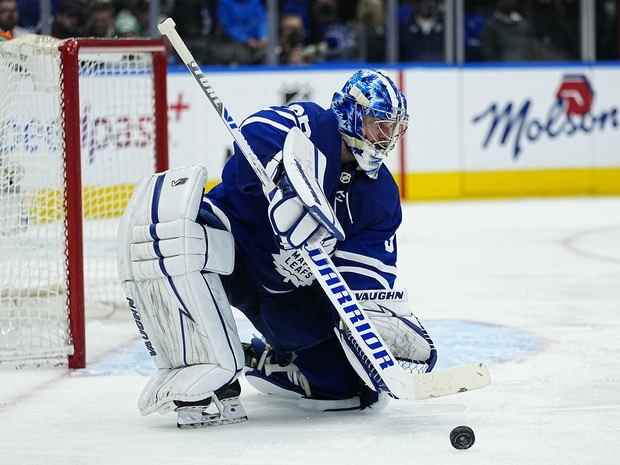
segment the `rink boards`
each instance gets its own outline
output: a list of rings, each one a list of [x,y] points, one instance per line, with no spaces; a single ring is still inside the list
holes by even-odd
[[[406,137],[389,159],[388,165],[400,182],[403,197],[410,200],[494,196],[598,194],[620,194],[620,86],[620,66],[563,65],[504,67],[472,67],[428,66],[386,69],[407,94],[411,118]],[[105,106],[105,96],[94,94],[83,100],[82,138],[84,197],[85,215],[90,218],[108,218],[118,216],[123,209],[137,179],[152,168],[144,166],[144,157],[135,156],[152,142],[149,118],[123,114],[123,106]],[[258,109],[300,100],[312,100],[327,108],[335,90],[340,88],[355,67],[245,68],[232,71],[228,69],[205,69],[208,79],[236,119],[240,121]],[[231,137],[189,74],[178,67],[171,67],[168,78],[170,166],[176,167],[202,163],[208,167],[210,187],[218,181],[224,164],[232,149]],[[14,128],[4,158],[41,165],[52,148],[46,142],[53,122],[16,120],[4,127]],[[50,177],[31,183],[39,188],[31,208],[31,217],[55,219],[49,212],[58,211],[63,199],[55,178]],[[122,167],[111,184],[106,166]],[[122,199],[121,204],[102,204],[102,199]],[[97,79],[119,80],[114,75]]]
[[[406,199],[428,199],[488,196],[565,195],[588,193],[620,194],[620,88],[612,84],[620,81],[620,67],[584,65],[557,65],[505,67],[451,67],[443,66],[394,68],[386,71],[405,89],[412,119],[404,143],[392,156],[388,165],[397,176],[405,172],[403,193]],[[297,100],[313,100],[327,108],[335,89],[339,89],[355,68],[310,67],[306,69],[273,68],[257,71],[247,67],[237,71],[206,70],[212,85],[238,120],[261,108]],[[174,68],[169,75],[168,92],[172,167],[201,162],[208,166],[211,181],[215,182],[231,149],[230,137],[189,75],[179,68]]]

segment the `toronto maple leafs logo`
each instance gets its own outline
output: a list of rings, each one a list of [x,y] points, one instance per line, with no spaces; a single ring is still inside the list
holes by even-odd
[[[278,253],[272,254],[275,269],[283,278],[283,282],[291,284],[297,287],[310,286],[315,279],[309,267],[306,263],[300,250],[298,249],[290,249],[288,250],[280,250]],[[334,238],[329,238],[322,241],[322,244],[327,254],[332,255],[335,250],[337,240]]]
[[[300,251],[296,249],[290,250],[280,250],[280,252],[276,254],[272,254],[276,271],[282,276],[285,283],[289,283],[297,287],[309,286],[313,283],[314,277],[307,264],[306,264]]]

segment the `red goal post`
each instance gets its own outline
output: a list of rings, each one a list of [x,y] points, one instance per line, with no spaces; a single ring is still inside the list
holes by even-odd
[[[68,358],[69,368],[85,367],[85,317],[96,310],[110,312],[125,305],[117,278],[115,246],[116,224],[137,181],[151,172],[168,169],[166,73],[166,49],[163,41],[143,39],[71,39],[62,41],[40,36],[30,36],[0,45],[0,176],[0,266],[5,271],[0,271],[0,362],[36,362]]]

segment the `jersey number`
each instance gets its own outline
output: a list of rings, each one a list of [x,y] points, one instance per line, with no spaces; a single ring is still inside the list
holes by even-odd
[[[309,123],[309,117],[305,113],[304,109],[301,105],[293,104],[288,107],[297,117],[300,124],[300,128],[302,132],[306,135],[309,139],[311,135],[311,131]]]

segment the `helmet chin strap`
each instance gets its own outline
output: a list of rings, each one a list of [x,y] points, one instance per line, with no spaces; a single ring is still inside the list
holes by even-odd
[[[376,179],[382,164],[385,157],[380,158],[376,156],[377,151],[368,143],[359,139],[343,134],[342,137],[360,167],[366,174],[366,175],[372,179]]]

